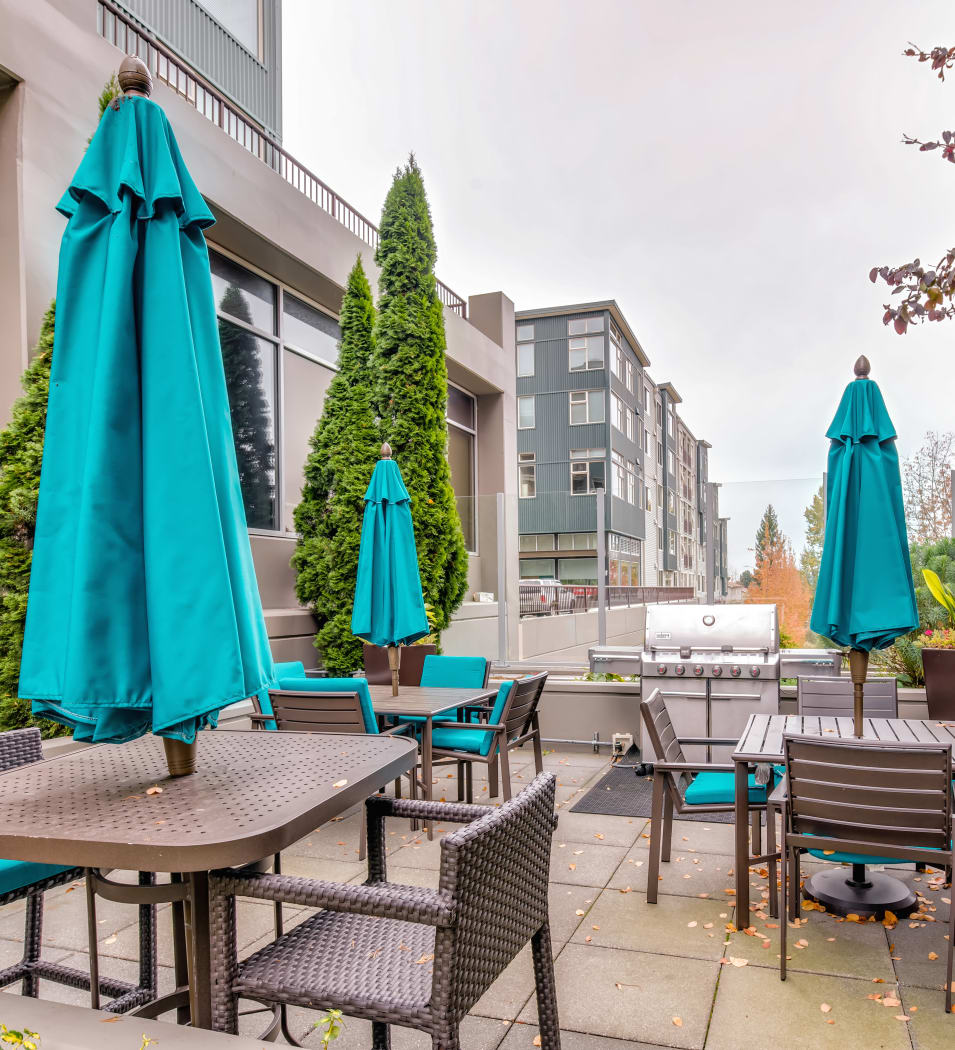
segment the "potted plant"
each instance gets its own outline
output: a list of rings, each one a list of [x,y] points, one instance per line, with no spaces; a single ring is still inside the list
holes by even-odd
[[[929,716],[933,718],[955,718],[955,593],[931,569],[923,569],[922,574],[930,593],[946,612],[949,620],[949,628],[927,628],[916,642],[921,651]]]

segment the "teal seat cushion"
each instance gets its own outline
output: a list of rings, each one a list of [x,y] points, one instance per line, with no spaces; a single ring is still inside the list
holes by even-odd
[[[0,894],[6,894],[15,890],[23,888],[71,869],[69,866],[61,866],[27,861],[0,859]]]
[[[835,863],[876,865],[903,864],[912,862],[897,858],[879,857],[879,856],[837,852],[827,853],[820,850],[810,849],[809,853],[818,859]]]
[[[699,773],[687,788],[685,794],[685,801],[689,804],[697,805],[708,804],[732,804],[735,798],[735,778],[733,772],[715,771],[705,771]],[[767,799],[766,786],[757,785],[754,773],[748,776],[748,795],[750,803],[765,803]]]
[[[420,684],[424,687],[469,688],[481,688],[484,684],[487,666],[487,660],[483,657],[448,656],[429,654],[424,661]]]
[[[433,731],[432,742],[434,747],[465,752],[488,757],[496,735],[492,732],[476,729],[446,729],[436,726]],[[514,681],[508,681],[501,684],[489,720],[489,724],[500,724],[506,702],[514,685]]]
[[[366,733],[377,734],[379,730],[366,678],[333,678],[313,679],[291,678],[280,678],[278,685],[279,690],[307,692],[335,692],[358,693],[360,701]]]

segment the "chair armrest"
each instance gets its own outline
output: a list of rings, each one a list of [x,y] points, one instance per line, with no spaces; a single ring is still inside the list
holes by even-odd
[[[328,673],[323,669],[314,668],[312,669],[305,669],[304,676],[307,680],[312,678],[317,679],[325,677],[328,677]]]
[[[256,725],[263,725],[267,723],[275,723],[275,716],[252,712],[249,716],[250,720]]]
[[[500,724],[457,722],[452,722],[442,721],[436,724],[436,728],[447,729],[466,729],[480,731],[503,731],[506,727]]]
[[[730,745],[735,746],[739,744],[739,738],[720,738],[698,737],[677,737],[678,742],[682,744],[701,745]]]
[[[783,803],[788,801],[788,789],[785,780],[781,780],[769,796],[769,802],[774,803]]]
[[[357,914],[398,919],[419,924],[446,927],[453,925],[455,918],[454,906],[449,895],[435,890],[381,882],[370,884],[347,884],[296,876],[265,874],[241,874],[221,869],[210,876],[210,891],[214,896],[227,897],[238,896]]]
[[[400,723],[379,732],[379,736],[397,736],[409,731],[413,733],[415,727],[410,723]]]
[[[438,820],[442,822],[466,824],[482,818],[493,811],[493,807],[473,804],[430,802],[424,800],[402,799],[377,794],[368,797],[365,803],[370,816],[412,818],[431,820]]]
[[[684,772],[707,772],[711,771],[724,772],[735,772],[735,766],[728,764],[716,764],[701,762],[652,762],[655,771]]]

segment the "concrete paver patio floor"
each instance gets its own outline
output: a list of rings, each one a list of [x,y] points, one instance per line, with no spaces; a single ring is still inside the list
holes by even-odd
[[[778,981],[778,922],[769,919],[762,893],[769,889],[765,875],[752,871],[754,911],[746,923],[738,922],[733,903],[732,826],[675,821],[671,864],[662,866],[658,905],[645,902],[649,830],[646,819],[573,814],[570,807],[607,769],[607,759],[588,752],[549,752],[544,764],[559,776],[560,823],[554,840],[550,902],[564,1050],[650,1050],[669,1046],[700,1050],[829,1050],[941,1050],[955,1045],[955,1016],[944,1015],[942,988],[951,887],[939,886],[935,873],[902,872],[927,899],[929,923],[900,922],[894,929],[845,921],[804,910],[798,929],[790,929],[788,981]],[[537,1034],[531,954],[525,949],[473,1010],[462,1031],[467,1050],[531,1050]],[[283,855],[286,873],[358,882],[365,876],[357,858],[359,817],[353,812],[305,837]],[[43,943],[50,957],[86,967],[85,895],[79,886],[48,893]],[[441,845],[411,832],[403,821],[388,825],[389,877],[397,882],[436,886]],[[133,978],[137,946],[134,908],[99,903],[103,971]],[[239,926],[243,953],[254,950],[270,940],[271,908],[265,903],[242,902]],[[0,907],[0,967],[19,956],[23,905]],[[332,1044],[338,1050],[363,1050],[370,1045],[370,1026],[348,1018],[343,1036]],[[317,1014],[291,1009],[291,1028],[308,1047],[319,1047],[320,1035],[312,1029]],[[173,985],[168,916],[160,916],[161,989]],[[532,755],[516,751],[512,760],[515,790],[534,777]],[[394,1028],[394,1050],[431,1047],[422,1034]],[[86,1005],[85,993],[42,982],[42,996]],[[435,797],[453,801],[458,789],[443,767],[435,773]],[[475,768],[475,794],[487,800],[487,783]],[[261,1018],[248,1017],[242,1027],[251,1035],[261,1026]],[[289,907],[288,923],[300,922],[309,912]]]

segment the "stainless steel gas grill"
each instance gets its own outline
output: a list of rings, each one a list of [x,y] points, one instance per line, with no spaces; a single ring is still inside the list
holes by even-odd
[[[777,610],[775,605],[722,604],[718,605],[650,605],[646,611],[645,642],[641,660],[641,693],[644,698],[659,687],[678,737],[739,738],[751,713],[777,714],[779,709],[780,655]],[[729,762],[733,747],[684,746],[688,759]],[[655,759],[646,734],[642,729],[642,760],[648,764]]]

